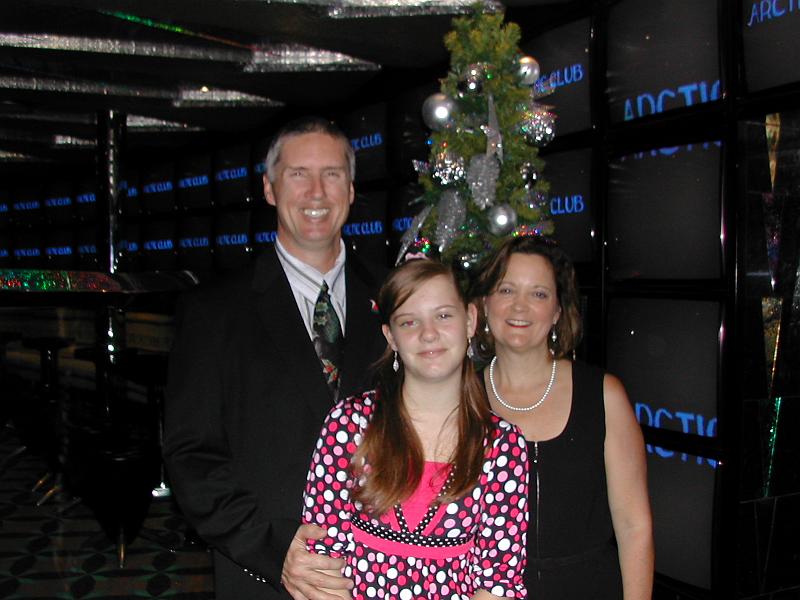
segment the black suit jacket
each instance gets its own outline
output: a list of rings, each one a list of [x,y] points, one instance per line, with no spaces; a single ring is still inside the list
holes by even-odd
[[[303,492],[310,458],[324,419],[332,404],[319,361],[274,248],[269,248],[251,271],[226,283],[189,293],[182,301],[178,316],[178,334],[170,359],[165,416],[164,456],[175,496],[187,519],[215,550],[215,586],[218,599],[287,598],[279,583],[284,557],[300,519]],[[351,255],[346,259],[346,326],[340,398],[369,388],[368,367],[386,348],[378,316],[372,308],[378,281]]]

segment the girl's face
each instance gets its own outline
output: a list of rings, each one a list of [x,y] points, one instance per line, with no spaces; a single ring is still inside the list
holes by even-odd
[[[507,271],[494,291],[485,298],[486,314],[489,326],[495,341],[495,347],[500,350],[509,349],[524,351],[547,347],[547,338],[551,329],[559,319],[561,310],[557,298],[557,288],[553,268],[547,259],[539,255],[515,253],[510,257]]]
[[[465,356],[468,339],[474,335],[476,319],[476,310],[473,304],[465,308],[452,281],[447,276],[436,276],[425,282],[401,305],[392,314],[388,325],[383,325],[383,332],[391,348],[399,353],[405,369],[405,378],[422,382],[438,382],[453,378],[460,378],[462,365]]]

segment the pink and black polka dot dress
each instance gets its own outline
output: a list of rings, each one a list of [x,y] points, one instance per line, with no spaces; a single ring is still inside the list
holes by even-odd
[[[353,599],[437,599],[466,600],[481,588],[498,597],[527,598],[522,576],[525,566],[525,534],[527,527],[527,495],[528,474],[526,441],[517,428],[493,415],[494,431],[485,441],[486,459],[478,484],[471,492],[451,503],[439,504],[435,502],[448,478],[449,464],[427,462],[419,487],[413,495],[398,508],[379,517],[365,513],[360,503],[350,500],[355,481],[349,465],[368,425],[375,401],[373,391],[360,396],[343,400],[329,413],[314,452],[305,494],[303,520],[327,528],[328,536],[319,541],[309,540],[310,551],[347,559],[344,575],[354,581]]]

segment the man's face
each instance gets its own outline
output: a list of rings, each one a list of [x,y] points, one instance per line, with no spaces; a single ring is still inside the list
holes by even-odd
[[[354,196],[354,189],[350,178],[345,150],[343,142],[323,133],[311,132],[290,137],[284,141],[275,171],[275,180],[271,182],[264,174],[264,191],[267,202],[277,208],[279,239],[289,253],[302,259],[320,252],[338,252],[341,229],[347,218]]]

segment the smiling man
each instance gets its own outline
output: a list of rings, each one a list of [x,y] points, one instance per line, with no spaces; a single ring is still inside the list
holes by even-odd
[[[341,561],[305,552],[305,539],[320,534],[307,526],[298,530],[308,463],[325,416],[337,398],[366,390],[368,368],[386,348],[378,318],[371,309],[380,282],[355,257],[347,254],[340,235],[353,201],[354,153],[345,135],[330,122],[313,117],[287,124],[275,137],[267,155],[263,190],[268,203],[276,207],[278,222],[276,244],[261,255],[252,270],[188,294],[178,313],[178,333],[170,361],[164,452],[176,497],[187,519],[214,550],[215,586],[217,600],[288,598],[287,589],[298,599],[317,593],[312,585],[334,589],[348,582],[323,575],[320,571],[340,569]],[[298,550],[286,561],[290,546]]]

